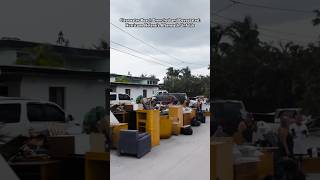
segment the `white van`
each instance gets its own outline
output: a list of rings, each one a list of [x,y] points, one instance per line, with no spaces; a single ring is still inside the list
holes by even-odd
[[[72,129],[73,133],[80,133],[81,129],[80,124],[75,123],[74,118],[70,115],[66,116],[66,114],[62,108],[56,104],[51,102],[31,99],[22,98],[0,97],[0,133],[8,138],[8,140],[16,136],[21,135],[28,136],[31,129],[37,132],[40,132],[48,129],[53,124],[61,126],[65,130],[70,133],[68,130]]]
[[[116,105],[120,105],[122,104],[129,105],[133,104],[132,99],[129,95],[122,93],[120,93],[110,92],[110,104],[111,106]]]

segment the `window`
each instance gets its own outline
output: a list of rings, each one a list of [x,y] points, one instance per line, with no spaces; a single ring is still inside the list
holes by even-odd
[[[129,98],[131,97],[126,94],[119,94],[119,100],[132,100]]]
[[[50,121],[50,122],[54,121],[63,122],[65,121],[65,113],[60,109],[56,106],[54,105],[48,104],[44,104],[44,108],[45,116],[45,121]]]
[[[44,117],[44,113],[43,109],[42,104],[38,103],[28,103],[27,106],[27,114],[29,121],[45,121]]]
[[[65,107],[65,87],[49,87],[49,101],[52,102],[56,103],[57,104],[62,108],[64,109]]]
[[[56,106],[51,104],[31,103],[28,103],[27,106],[27,113],[29,121],[34,122],[61,122],[65,121],[65,113],[60,109]]]
[[[110,100],[116,100],[116,96],[117,95],[114,94],[110,95]]]
[[[144,89],[143,92],[143,97],[146,98],[147,96],[147,90]]]
[[[130,96],[131,96],[130,92],[132,91],[129,89],[125,89],[125,93]]]
[[[21,108],[20,104],[0,104],[0,122],[3,123],[18,123],[20,119],[20,116]]]
[[[0,86],[0,96],[4,96],[7,97],[8,95],[8,87],[6,86]]]

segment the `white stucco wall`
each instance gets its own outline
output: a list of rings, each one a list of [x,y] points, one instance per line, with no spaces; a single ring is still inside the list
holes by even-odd
[[[33,77],[27,76],[22,79],[21,84],[21,97],[36,98],[36,99],[49,100],[49,87],[56,86],[61,87],[65,87],[65,110],[67,114],[71,114],[77,121],[82,122],[84,118],[85,113],[89,111],[92,108],[98,106],[105,106],[105,82],[102,80],[98,80],[76,79],[44,77]]]
[[[131,85],[123,85],[121,84],[116,86],[116,92],[121,93],[125,93],[125,89],[130,89],[131,93],[130,95],[134,102],[139,95],[143,95],[143,90],[146,89],[147,91],[147,97],[152,97],[157,90],[159,90],[159,87],[153,86],[147,86]]]

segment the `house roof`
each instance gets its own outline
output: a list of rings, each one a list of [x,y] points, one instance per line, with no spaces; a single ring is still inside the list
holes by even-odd
[[[157,78],[149,77],[139,77],[135,76],[121,75],[112,73],[111,72],[110,77],[119,77],[123,76],[133,80],[150,80],[161,81]]]
[[[155,84],[147,84],[133,83],[118,82],[110,82],[111,85],[118,85],[133,86],[138,86],[153,87],[159,87],[159,85]]]
[[[109,56],[109,50],[101,50],[89,49],[70,47],[62,46],[50,44],[34,42],[31,42],[19,40],[1,40],[0,38],[0,49],[6,49],[21,50],[25,48],[30,48],[35,47],[41,45],[47,45],[51,47],[55,52],[63,54],[67,56],[85,57],[92,58],[108,58]]]
[[[98,78],[109,79],[109,73],[105,72],[98,72],[86,70],[75,70],[64,68],[63,68],[41,67],[16,65],[12,66],[11,64],[10,66],[0,65],[0,77],[7,76],[14,76],[35,75],[57,75],[65,77],[65,76],[90,77]]]

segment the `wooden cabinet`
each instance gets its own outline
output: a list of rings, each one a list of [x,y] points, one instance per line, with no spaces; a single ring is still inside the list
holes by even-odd
[[[136,113],[137,119],[137,130],[139,130],[139,132],[147,132],[151,137],[151,141],[152,147],[153,147],[160,144],[160,111],[158,110],[137,110]]]
[[[112,145],[113,148],[117,148],[118,146],[119,137],[120,133],[120,130],[127,130],[128,128],[128,123],[118,123],[116,124],[110,124],[111,133]]]
[[[160,138],[163,139],[170,138],[172,133],[172,124],[171,120],[170,120],[168,115],[162,115],[164,116],[160,116]]]
[[[110,173],[109,169],[110,169],[109,164],[110,160],[109,153],[105,152],[106,153],[87,152],[85,156],[85,172],[86,180],[104,180],[109,179],[110,175]]]

